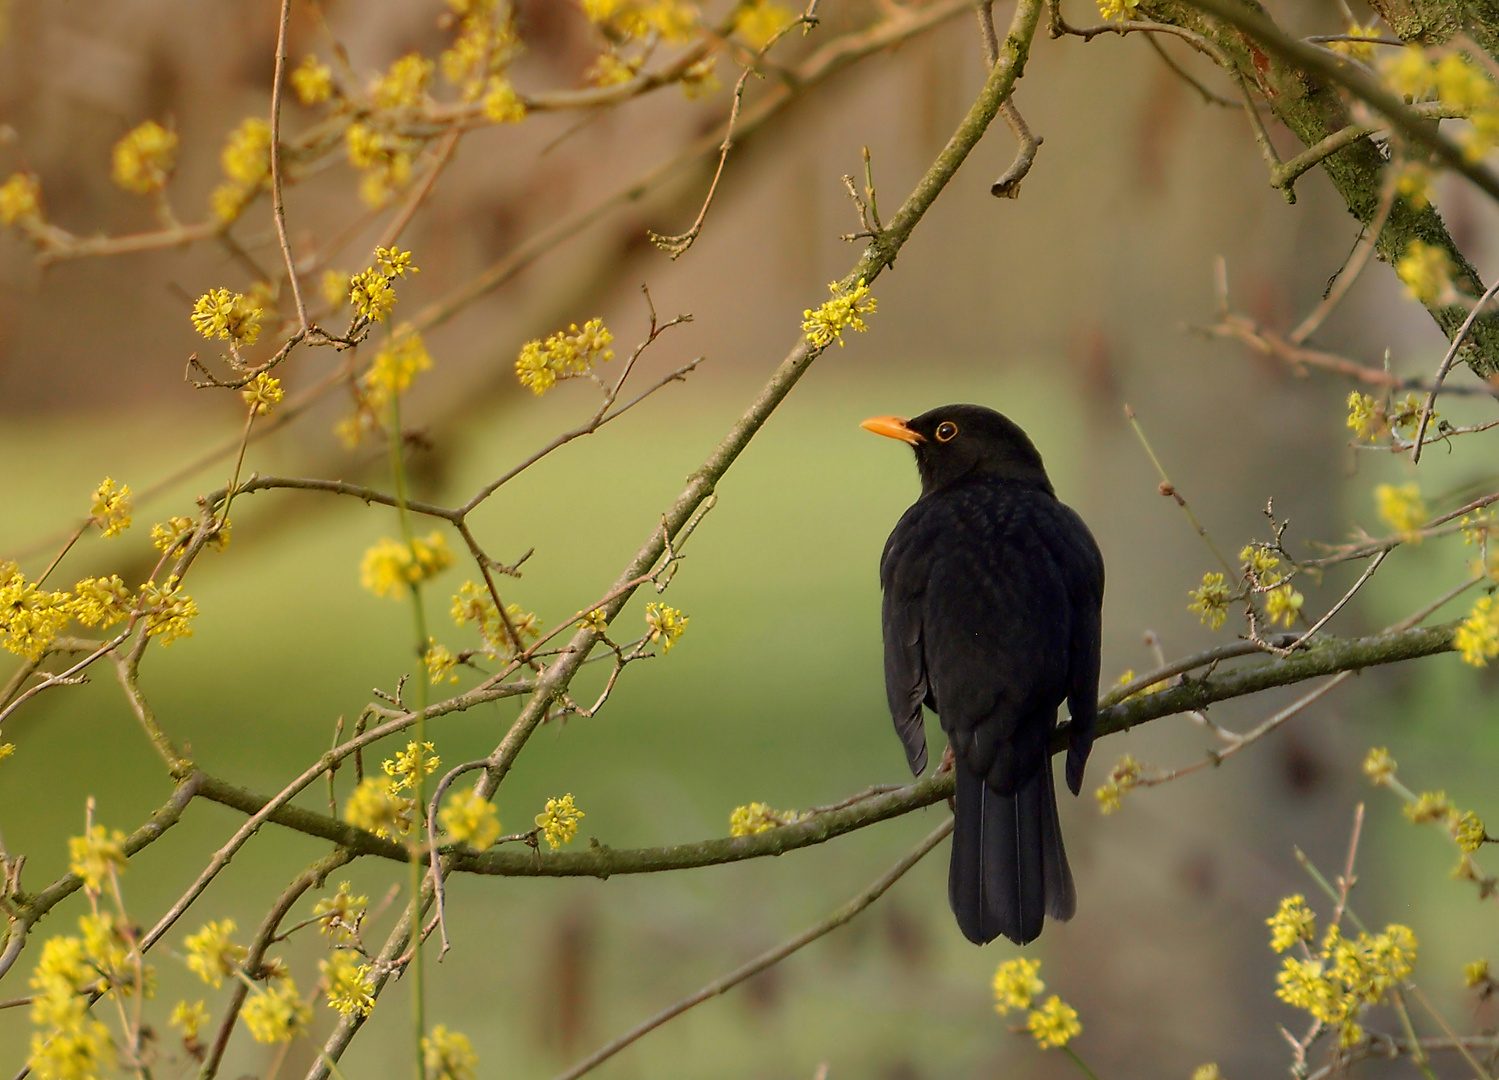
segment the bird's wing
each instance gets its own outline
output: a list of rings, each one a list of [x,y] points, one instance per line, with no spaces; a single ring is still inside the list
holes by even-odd
[[[1058,516],[1053,547],[1062,566],[1068,586],[1072,625],[1069,660],[1068,705],[1070,715],[1068,756],[1066,774],[1069,789],[1076,795],[1080,792],[1084,769],[1096,734],[1101,645],[1101,618],[1105,575],[1102,557],[1091,533],[1078,515],[1067,506],[1057,503]]]
[[[920,775],[927,763],[927,749],[922,707],[930,693],[922,646],[922,615],[921,598],[928,584],[918,554],[928,538],[914,506],[899,522],[889,538],[881,560],[882,622],[884,645],[884,665],[887,700],[897,734],[903,743],[913,775]]]
[[[1067,695],[1074,629],[1067,566],[1053,551],[1057,501],[1046,492],[1019,485],[969,485],[936,493],[929,501],[926,551],[927,587],[922,597],[923,655],[937,710],[957,756],[1001,794],[1012,791],[1049,762],[1049,739],[1058,705]]]

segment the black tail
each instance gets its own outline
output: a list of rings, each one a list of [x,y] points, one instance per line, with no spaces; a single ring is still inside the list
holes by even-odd
[[[949,902],[965,937],[977,944],[985,944],[1001,934],[1017,944],[1026,944],[1040,935],[1046,914],[1063,922],[1073,916],[1076,904],[1075,891],[1062,840],[1054,784],[1049,761],[1011,796],[997,794],[960,762],[955,763],[956,803],[949,883]]]

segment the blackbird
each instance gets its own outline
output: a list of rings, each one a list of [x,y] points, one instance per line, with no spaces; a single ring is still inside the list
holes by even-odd
[[[922,707],[936,711],[950,744],[955,774],[955,814],[948,897],[960,928],[969,940],[983,945],[1000,935],[1022,945],[1039,936],[1046,915],[1067,921],[1075,912],[1075,890],[1062,841],[1049,746],[1063,700],[1070,714],[1066,783],[1076,796],[1096,731],[1104,566],[1096,542],[1078,514],[1057,499],[1038,452],[1021,428],[995,410],[969,404],[942,406],[910,420],[884,416],[864,421],[863,428],[912,445],[923,491],[898,522],[882,554],[884,664],[888,704],[914,774],[920,775],[928,761]]]

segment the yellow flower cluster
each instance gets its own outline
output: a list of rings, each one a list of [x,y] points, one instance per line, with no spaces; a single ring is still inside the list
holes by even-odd
[[[443,535],[435,531],[424,538],[414,538],[410,546],[386,537],[367,550],[361,562],[361,581],[363,586],[378,596],[402,597],[408,588],[422,583],[449,567],[452,562],[452,554]]]
[[[40,1080],[80,1080],[103,1075],[113,1069],[115,1050],[109,1030],[89,1015],[86,990],[97,985],[99,970],[94,964],[101,959],[90,955],[83,937],[60,936],[47,939],[29,983],[35,992],[31,1004],[31,1019],[38,1029],[32,1033],[29,1067]]]
[[[689,40],[698,26],[698,13],[694,5],[678,0],[583,0],[583,12],[590,21],[605,28],[616,36],[626,38],[647,38],[654,32],[672,44]]]
[[[1220,629],[1226,619],[1230,600],[1232,596],[1222,573],[1213,572],[1204,574],[1201,587],[1188,591],[1193,600],[1188,606],[1188,610],[1198,613],[1203,624],[1214,630]]]
[[[445,832],[456,841],[464,842],[481,851],[491,846],[500,835],[501,828],[494,805],[480,794],[475,786],[450,794],[438,816],[439,823]]]
[[[349,882],[345,881],[340,883],[334,895],[320,899],[313,908],[313,916],[319,920],[320,930],[335,947],[356,942],[368,902],[367,896],[353,894]]]
[[[1304,896],[1297,894],[1283,899],[1277,912],[1266,921],[1271,929],[1271,948],[1278,954],[1301,942],[1311,942],[1315,936],[1315,916],[1306,905]]]
[[[41,659],[71,618],[87,626],[111,626],[129,616],[131,598],[129,592],[116,574],[105,578],[87,578],[77,582],[73,593],[44,590],[29,582],[14,563],[0,561],[0,643],[11,652],[33,661]]]
[[[1029,1011],[1025,1026],[1040,1048],[1064,1047],[1082,1031],[1076,1011],[1054,994],[1038,1007],[1032,1007],[1046,987],[1039,977],[1040,961],[1016,957],[999,965],[993,980],[995,1008],[1000,1015],[1006,1015],[1011,1011]]]
[[[609,347],[614,337],[603,324],[600,317],[587,320],[581,329],[572,323],[567,331],[558,331],[543,341],[526,342],[515,364],[520,382],[539,396],[559,381],[587,374],[596,366],[612,359],[615,353]]]
[[[1331,42],[1327,47],[1334,51],[1366,64],[1372,63],[1374,59],[1374,50],[1372,45],[1359,42]],[[1358,38],[1379,39],[1382,35],[1375,19],[1366,26],[1354,21],[1350,23],[1343,33],[1347,36]]]
[[[170,551],[189,539],[194,529],[194,520],[184,516],[172,516],[166,522],[154,524],[151,530],[151,537],[154,547],[163,552]]]
[[[258,338],[261,328],[262,311],[256,302],[242,294],[223,288],[216,288],[208,291],[195,301],[191,317],[193,328],[205,338],[226,340],[238,345],[253,345]]]
[[[1127,754],[1122,756],[1111,772],[1107,781],[1095,790],[1095,798],[1099,804],[1100,812],[1106,816],[1119,810],[1123,796],[1138,784],[1142,765],[1131,755]]]
[[[1347,427],[1355,432],[1355,439],[1364,439],[1372,441],[1386,428],[1383,411],[1372,396],[1358,391],[1351,391],[1347,401],[1348,409]]]
[[[169,577],[163,586],[157,586],[154,581],[148,581],[140,587],[141,604],[145,613],[145,627],[147,636],[160,636],[162,646],[169,646],[178,639],[193,636],[192,620],[198,616],[199,610],[191,597],[182,592],[175,577]]]
[[[1499,141],[1499,87],[1475,64],[1460,52],[1453,50],[1435,61],[1417,46],[1409,46],[1385,60],[1379,67],[1387,85],[1410,100],[1421,100],[1433,95],[1442,102],[1464,111],[1471,126],[1459,136],[1468,158],[1476,161],[1485,156]]]
[[[425,1067],[432,1080],[474,1080],[478,1060],[467,1037],[459,1032],[451,1031],[444,1025],[437,1025],[430,1035],[422,1038],[422,1046]]]
[[[128,191],[143,195],[157,191],[164,187],[174,170],[178,140],[177,134],[164,128],[154,121],[148,120],[129,132],[115,144],[112,154],[112,178],[117,185]]]
[[[578,821],[586,815],[575,806],[572,794],[568,793],[559,799],[555,798],[548,798],[543,812],[535,817],[535,824],[541,831],[551,849],[556,850],[574,839],[578,830]]]
[[[278,379],[261,372],[256,375],[252,381],[241,390],[241,395],[256,415],[267,415],[274,406],[283,400],[284,392]]]
[[[209,921],[197,933],[186,936],[184,943],[187,951],[186,960],[187,966],[211,987],[219,988],[226,977],[233,977],[248,956],[248,949],[231,941],[237,925],[231,918],[219,921]]]
[[[70,872],[80,878],[88,891],[98,893],[102,888],[103,882],[115,874],[121,873],[126,869],[125,834],[117,829],[111,832],[101,825],[93,825],[84,835],[68,839]]]
[[[302,1001],[292,978],[280,978],[273,986],[263,990],[258,989],[245,1004],[241,1012],[241,1017],[254,1040],[264,1043],[276,1043],[289,1042],[307,1028],[312,1018],[311,1008]]]
[[[836,341],[841,348],[844,344],[842,333],[846,328],[860,333],[868,330],[862,316],[877,311],[877,300],[871,296],[865,281],[862,277],[854,288],[845,292],[839,282],[829,283],[829,289],[833,297],[816,310],[804,310],[803,330],[809,343],[818,349],[825,349]]]
[[[184,1044],[189,1047],[196,1045],[199,1032],[208,1024],[209,1016],[205,1002],[198,1000],[190,1005],[185,999],[179,1001],[174,1007],[169,1017],[168,1023],[182,1032]]]
[[[421,743],[409,742],[405,750],[399,751],[393,759],[386,759],[382,764],[382,769],[392,780],[390,791],[398,792],[417,787],[420,778],[431,775],[440,767],[441,759],[435,754],[433,744],[429,742]]]
[[[1478,667],[1485,666],[1499,655],[1499,608],[1492,594],[1480,598],[1454,634],[1453,643],[1465,663]]]
[[[92,521],[101,528],[103,536],[107,538],[115,537],[130,527],[133,507],[129,485],[117,485],[111,478],[107,477],[93,493],[91,511]]]
[[[372,322],[383,322],[389,315],[397,299],[391,280],[378,269],[372,267],[351,276],[349,284],[349,298],[359,315]]]
[[[361,1017],[368,1015],[375,1003],[371,964],[362,964],[359,953],[339,948],[328,959],[318,961],[328,1006],[343,1015]]]
[[[417,374],[432,368],[432,360],[420,335],[406,325],[396,331],[378,352],[369,370],[362,379],[363,398],[370,408],[380,412],[411,386]]]
[[[1371,748],[1362,765],[1363,771],[1375,785],[1387,785],[1394,777],[1398,765],[1386,747]]]
[[[269,184],[271,168],[270,158],[271,136],[269,123],[257,117],[248,117],[230,134],[220,156],[221,166],[227,180],[215,188],[210,197],[212,211],[219,220],[227,224],[235,220],[254,196]]]
[[[472,623],[478,628],[486,653],[492,656],[501,657],[512,655],[514,650],[494,602],[484,585],[470,581],[464,583],[453,599],[451,615],[459,627]],[[508,604],[506,610],[509,620],[523,644],[533,641],[541,634],[542,622],[534,613],[525,612],[518,604]]]
[[[587,73],[587,78],[592,84],[603,87],[620,84],[629,81],[637,76],[643,63],[643,58],[624,58],[611,50],[600,54]]]
[[[1260,544],[1245,545],[1239,554],[1244,573],[1252,585],[1259,588],[1273,588],[1282,582],[1284,575],[1279,571],[1280,560],[1273,550]]]
[[[763,802],[754,802],[735,808],[730,817],[730,833],[733,838],[758,834],[786,825],[794,824],[801,816],[796,810],[776,811]]]
[[[465,0],[464,9],[459,12],[458,32],[452,44],[440,57],[440,64],[446,81],[459,88],[464,101],[474,101],[484,93],[487,82],[498,80],[521,48],[513,27],[513,11],[490,0]]]
[[[319,293],[331,312],[336,312],[349,302],[351,289],[352,274],[334,269],[325,269],[319,281]]]
[[[1396,183],[1396,193],[1414,209],[1419,210],[1425,209],[1432,202],[1432,187],[1434,172],[1430,167],[1418,162],[1405,162],[1397,174]]]
[[[15,748],[14,744],[0,742],[0,762],[10,756],[15,752]]]
[[[1396,274],[1405,285],[1409,295],[1426,306],[1446,306],[1456,303],[1458,298],[1451,279],[1455,267],[1446,249],[1418,240],[1412,240],[1394,266]]]
[[[1417,483],[1409,483],[1398,487],[1387,484],[1378,485],[1374,491],[1378,515],[1408,542],[1414,544],[1421,543],[1420,530],[1429,516]]]
[[[1281,621],[1287,627],[1292,626],[1299,616],[1305,598],[1290,585],[1286,584],[1272,590],[1265,594],[1265,605],[1267,620],[1272,626]]]
[[[14,173],[0,188],[0,224],[12,225],[20,221],[31,221],[41,219],[40,188],[35,179],[26,174]]]
[[[417,53],[411,53],[396,60],[387,71],[376,80],[371,87],[371,96],[377,109],[415,108],[423,103],[435,66],[432,61]]]
[[[309,107],[328,100],[334,91],[331,69],[320,61],[314,54],[308,54],[298,67],[291,72],[290,82],[295,93],[302,105]]]
[[[527,111],[525,104],[508,79],[501,76],[492,76],[487,83],[482,105],[484,116],[494,123],[519,123],[525,118]]]
[[[1098,9],[1102,18],[1112,21],[1125,21],[1134,18],[1141,0],[1096,0]]]
[[[346,151],[350,164],[363,173],[360,187],[361,197],[370,207],[380,207],[397,191],[402,189],[410,182],[413,154],[417,146],[412,140],[401,135],[380,130],[368,123],[358,122],[349,125],[345,132]]]
[[[1348,400],[1349,413],[1347,424],[1357,439],[1373,441],[1385,433],[1392,432],[1411,440],[1417,432],[1425,399],[1414,392],[1382,404],[1369,395],[1353,391]],[[1431,421],[1439,419],[1441,415],[1434,409],[1431,414]]]
[[[661,603],[652,602],[646,605],[645,620],[649,629],[648,640],[662,645],[663,653],[669,653],[676,641],[681,637],[690,618],[683,615],[680,610]]]
[[[753,0],[741,6],[736,15],[734,31],[752,47],[758,50],[762,48],[796,20],[797,13],[774,0]]]
[[[1305,1010],[1322,1023],[1339,1029],[1341,1046],[1355,1045],[1364,1035],[1358,1020],[1364,1007],[1378,1003],[1412,971],[1418,944],[1410,928],[1393,923],[1378,935],[1361,932],[1355,940],[1346,939],[1335,924],[1327,929],[1320,951],[1305,950],[1305,958],[1287,957],[1277,978],[1277,997],[1291,1005]],[[1302,933],[1302,941],[1315,935],[1315,921],[1302,905],[1291,904],[1292,914],[1283,920],[1280,913],[1269,921],[1272,928],[1272,947],[1283,952],[1281,945],[1292,932]],[[1287,911],[1288,902],[1282,902],[1282,912]]]
[[[1209,1062],[1199,1066],[1192,1073],[1191,1080],[1224,1080],[1219,1067],[1216,1063]]]
[[[380,837],[393,838],[410,833],[413,824],[414,802],[397,794],[389,777],[365,777],[346,800],[343,817],[346,822]]]
[[[446,679],[452,683],[458,683],[458,676],[452,672],[458,663],[458,658],[445,646],[436,642],[435,638],[428,637],[428,645],[423,658],[431,684],[437,684]]]
[[[1464,965],[1464,983],[1466,987],[1471,988],[1483,986],[1491,982],[1490,968],[1487,960],[1477,960]]]

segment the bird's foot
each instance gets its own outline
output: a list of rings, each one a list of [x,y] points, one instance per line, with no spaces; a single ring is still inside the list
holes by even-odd
[[[955,755],[952,747],[949,743],[945,749],[941,760],[933,776],[940,775],[953,769],[955,762]]]

